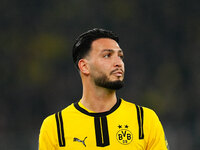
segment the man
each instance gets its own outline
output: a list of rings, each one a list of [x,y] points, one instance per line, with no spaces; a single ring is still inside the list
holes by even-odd
[[[80,101],[72,104],[60,112],[50,116],[45,119],[42,125],[39,138],[39,150],[79,150],[84,149],[93,150],[97,149],[114,150],[166,150],[167,146],[163,129],[161,124],[156,114],[151,110],[147,108],[139,106],[116,97],[116,90],[120,89],[123,85],[124,73],[125,71],[123,59],[123,52],[119,45],[119,39],[113,32],[102,29],[94,29],[86,32],[79,36],[73,47],[73,60],[81,76],[83,88],[83,93]]]

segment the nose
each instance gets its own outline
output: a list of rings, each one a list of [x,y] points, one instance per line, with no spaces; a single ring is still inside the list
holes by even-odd
[[[118,56],[115,58],[114,65],[114,67],[123,67],[124,63],[122,59]]]

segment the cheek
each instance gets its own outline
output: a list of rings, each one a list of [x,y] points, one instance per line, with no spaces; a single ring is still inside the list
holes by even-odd
[[[92,68],[95,68],[99,70],[103,70],[108,69],[109,65],[105,60],[99,59],[95,59],[97,60],[93,60],[92,64],[91,62]]]
[[[100,70],[101,69],[99,64],[96,62],[91,62],[89,65],[89,70],[91,75],[95,75],[98,74],[98,73]]]
[[[107,75],[109,74],[109,65],[108,65],[102,61],[100,61],[96,60],[96,61],[90,64],[90,73],[94,75],[98,75],[102,74]]]

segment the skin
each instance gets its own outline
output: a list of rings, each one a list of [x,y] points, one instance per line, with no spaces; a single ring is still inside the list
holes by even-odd
[[[79,61],[78,65],[80,70],[80,74],[82,81],[83,89],[83,93],[82,98],[80,102],[88,109],[95,112],[103,112],[108,111],[116,104],[117,100],[116,94],[116,90],[113,90],[102,87],[95,84],[94,80],[99,77],[106,76],[109,81],[115,81],[120,80],[121,82],[124,78],[124,71],[123,52],[117,42],[111,39],[107,38],[101,38],[92,42],[91,47],[91,49],[88,55],[83,59],[79,60]]]

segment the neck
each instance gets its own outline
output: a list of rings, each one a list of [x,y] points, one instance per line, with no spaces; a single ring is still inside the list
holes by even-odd
[[[83,94],[82,98],[80,102],[88,109],[95,112],[104,112],[108,111],[116,104],[117,100],[116,94],[115,90],[110,90],[105,88],[99,87],[97,86],[93,87],[86,85],[88,86],[83,86]]]

